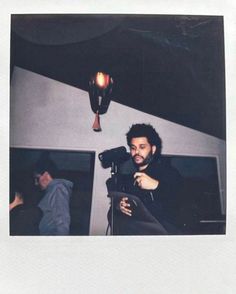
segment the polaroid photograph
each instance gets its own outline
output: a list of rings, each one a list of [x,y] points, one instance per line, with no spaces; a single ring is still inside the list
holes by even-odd
[[[2,274],[4,293],[182,293],[232,293],[235,288],[233,259],[235,255],[234,212],[232,162],[227,159],[235,143],[231,130],[234,122],[232,114],[227,112],[235,107],[233,100],[235,92],[232,72],[235,61],[232,52],[235,47],[235,23],[233,15],[233,4],[211,6],[207,9],[196,3],[186,3],[182,8],[172,1],[173,7],[151,1],[148,9],[141,0],[138,7],[128,2],[121,10],[118,3],[111,9],[87,4],[77,5],[73,11],[68,2],[44,8],[41,4],[27,4],[23,10],[8,4],[3,15],[5,51],[4,96],[1,124],[4,144],[2,155],[2,221],[3,262],[6,269]]]

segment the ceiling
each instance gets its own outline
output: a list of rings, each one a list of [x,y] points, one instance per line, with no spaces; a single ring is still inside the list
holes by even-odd
[[[112,100],[127,106],[194,129],[225,140],[225,89],[223,17],[217,16],[132,15],[75,15],[35,15],[12,15],[11,24],[11,73],[15,65],[87,91],[89,78],[97,71],[104,71],[112,75],[114,82]]]

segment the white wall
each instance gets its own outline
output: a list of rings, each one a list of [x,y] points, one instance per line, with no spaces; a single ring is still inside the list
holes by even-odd
[[[46,148],[70,150],[82,150],[95,151],[97,154],[105,150],[123,145],[126,145],[125,135],[129,128],[134,123],[151,123],[158,131],[163,141],[163,153],[168,154],[210,156],[217,156],[219,164],[219,177],[221,192],[221,197],[222,211],[225,212],[225,152],[225,142],[216,138],[182,126],[133,109],[114,102],[111,102],[108,112],[100,117],[102,132],[98,133],[92,130],[92,126],[94,119],[94,115],[90,107],[89,97],[87,92],[75,88],[20,68],[15,67],[11,82],[10,145],[12,147]],[[110,170],[102,168],[96,155],[94,177],[94,181],[92,207],[90,229],[90,234],[95,235],[104,235],[107,224],[106,215],[109,206],[105,184],[106,179],[110,176]]]

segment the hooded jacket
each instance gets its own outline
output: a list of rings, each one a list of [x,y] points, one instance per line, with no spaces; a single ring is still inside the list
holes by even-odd
[[[70,227],[70,198],[72,193],[73,183],[67,180],[61,179],[53,179],[46,188],[44,196],[38,205],[43,212],[43,216],[39,225],[40,235],[69,235]]]

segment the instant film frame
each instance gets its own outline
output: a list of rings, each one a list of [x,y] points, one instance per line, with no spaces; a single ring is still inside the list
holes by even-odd
[[[224,17],[224,23],[227,87],[227,143],[228,157],[232,158],[227,163],[227,233],[223,236],[192,236],[159,238],[145,237],[119,238],[93,237],[83,238],[79,237],[71,238],[11,238],[8,233],[8,201],[7,196],[1,199],[1,235],[2,249],[1,259],[5,270],[1,273],[2,281],[2,288],[7,293],[32,293],[32,289],[39,290],[44,292],[53,291],[59,293],[80,291],[94,293],[101,291],[105,293],[120,292],[126,287],[127,293],[135,293],[143,290],[152,293],[161,292],[166,294],[173,293],[219,293],[230,292],[235,289],[235,264],[234,260],[235,244],[235,200],[234,193],[235,189],[234,156],[235,142],[233,130],[235,125],[235,84],[234,79],[235,57],[235,21],[234,4],[231,0],[222,5],[221,1],[204,1],[179,3],[175,1],[163,2],[149,1],[148,3],[139,1],[134,4],[127,2],[112,3],[112,8],[104,2],[95,7],[92,1],[81,2],[78,6],[69,1],[57,3],[52,2],[45,6],[38,2],[24,3],[24,8],[14,1],[5,3],[2,11],[1,26],[4,54],[3,63],[4,79],[1,79],[3,103],[1,109],[1,119],[3,140],[1,160],[1,189],[2,195],[8,195],[8,174],[4,174],[8,168],[8,148],[9,140],[8,135],[9,69],[10,17],[12,13],[70,13],[73,6],[73,13],[117,13],[121,11],[127,13],[181,14],[188,15],[194,14],[203,15],[219,15]],[[114,147],[126,144],[113,138],[113,143],[108,138],[106,146],[99,146],[98,152],[102,151],[108,146]],[[28,137],[24,136],[24,141],[28,148],[33,148],[34,140],[30,141]],[[167,147],[174,143],[165,135],[167,153],[174,154]],[[58,143],[63,151],[70,147],[64,139],[64,146],[60,139]],[[122,278],[122,285],[113,282],[114,274]],[[187,154],[191,153],[180,142],[180,148]],[[15,141],[12,147],[26,148]],[[137,111],[136,116],[140,117],[142,121],[146,121],[142,114]],[[158,120],[158,124],[163,135],[163,126],[162,122]],[[42,143],[39,148],[46,144],[45,138],[41,135]],[[127,248],[132,248],[125,257],[120,253],[126,252]],[[207,139],[209,145],[213,146],[216,141]],[[94,180],[97,184],[97,178],[96,161]],[[53,149],[53,144],[50,139],[47,147]],[[197,153],[206,155],[204,148]],[[131,122],[127,117],[127,125]],[[29,280],[24,280],[27,274]],[[104,179],[109,175],[105,174]],[[21,71],[21,75],[26,73]]]

